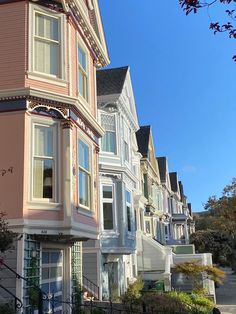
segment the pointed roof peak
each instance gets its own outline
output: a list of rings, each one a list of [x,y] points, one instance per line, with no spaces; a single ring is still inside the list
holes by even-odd
[[[123,67],[98,70],[97,73],[97,95],[100,96],[118,94],[120,94],[122,91],[127,73],[128,72],[129,66],[123,66]]]

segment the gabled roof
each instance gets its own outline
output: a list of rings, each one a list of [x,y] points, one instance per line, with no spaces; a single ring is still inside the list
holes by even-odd
[[[138,146],[138,150],[142,155],[143,157],[147,157],[148,155],[149,140],[150,136],[150,132],[151,128],[149,124],[148,126],[141,126],[139,130],[136,133],[137,142]]]
[[[164,182],[162,183],[166,182],[167,165],[167,161],[166,157],[157,157],[157,158],[159,169],[160,176],[161,182]]]
[[[177,172],[170,172],[169,174],[171,186],[171,190],[174,192],[178,192],[178,185]]]
[[[120,94],[122,91],[129,66],[124,66],[126,67],[122,67],[110,69],[101,70],[97,71],[97,95],[100,96],[118,94]]]

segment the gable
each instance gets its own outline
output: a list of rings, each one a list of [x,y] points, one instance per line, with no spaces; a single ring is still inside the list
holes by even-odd
[[[90,43],[97,58],[97,67],[102,67],[108,65],[110,61],[109,60],[108,52],[101,18],[98,2],[98,0],[60,0],[62,4],[65,11],[69,13],[72,11],[72,15],[77,21],[81,29],[82,29],[87,40]]]
[[[134,120],[136,125],[138,125],[138,118],[137,113],[136,106],[133,89],[130,71],[130,69],[128,66],[127,73],[125,79],[124,85],[123,85],[121,97],[126,100],[124,102],[125,104],[127,109],[132,117],[132,120]]]

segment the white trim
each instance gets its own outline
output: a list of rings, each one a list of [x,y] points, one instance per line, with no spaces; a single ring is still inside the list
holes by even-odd
[[[54,77],[50,77],[41,73],[35,72],[27,72],[28,76],[28,79],[37,80],[39,80],[46,83],[53,84],[58,86],[65,87],[68,85],[68,82],[62,79],[61,79]]]

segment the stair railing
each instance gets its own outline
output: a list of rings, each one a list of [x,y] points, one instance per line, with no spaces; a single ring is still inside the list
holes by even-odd
[[[94,296],[95,297],[99,300],[100,299],[100,295],[99,286],[97,285],[88,278],[87,277],[83,275],[83,287],[88,290],[88,292],[92,293]]]
[[[15,311],[16,311],[22,308],[23,306],[23,304],[21,300],[17,297],[9,290],[7,288],[0,284],[0,288],[4,290],[6,292],[13,297],[14,301],[14,303]]]

